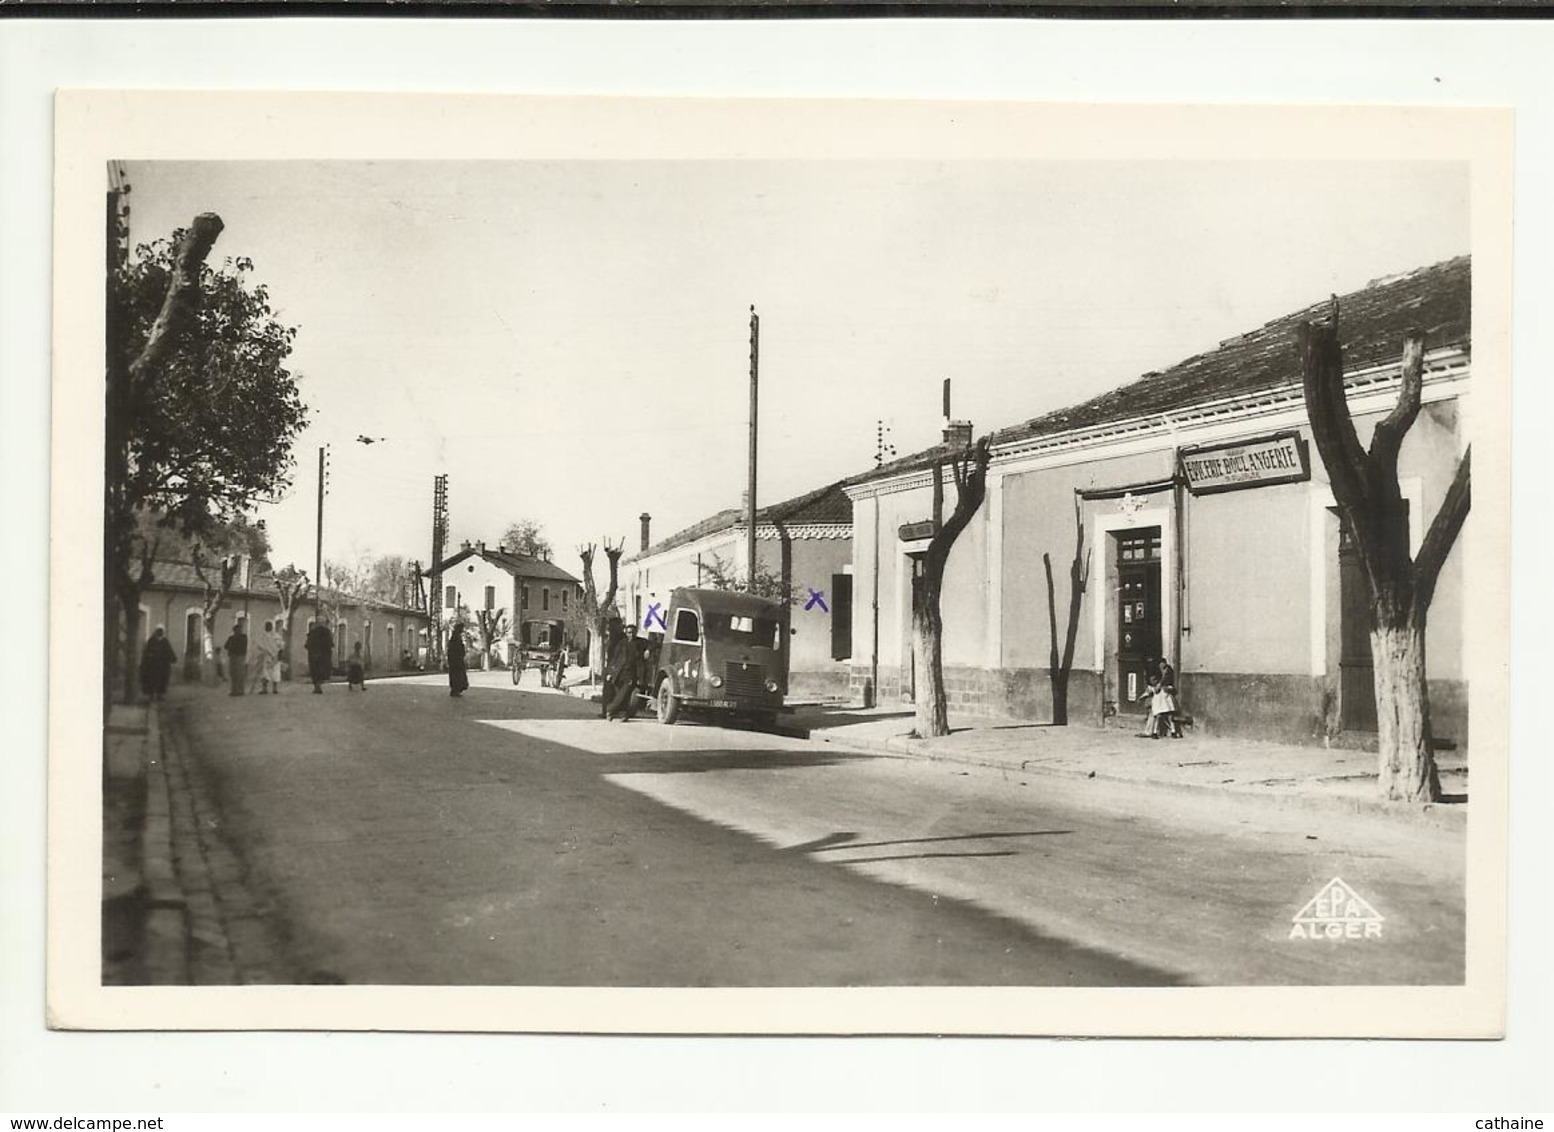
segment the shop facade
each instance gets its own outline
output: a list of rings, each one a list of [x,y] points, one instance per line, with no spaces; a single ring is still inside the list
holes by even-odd
[[[1269,324],[1213,351],[1079,406],[995,432],[985,503],[953,548],[943,584],[944,665],[951,710],[1042,720],[1052,718],[1052,669],[1074,635],[1067,701],[1071,724],[1142,723],[1147,662],[1163,656],[1176,670],[1184,710],[1202,732],[1309,744],[1363,737],[1376,729],[1368,636],[1368,595],[1307,423],[1294,336],[1296,323],[1323,313],[1315,307]],[[1470,438],[1469,263],[1464,258],[1382,282],[1340,300],[1349,406],[1361,444],[1397,400],[1402,337],[1413,327],[1425,333],[1423,406],[1401,449],[1398,479],[1409,510],[1411,551],[1416,552]],[[919,673],[910,628],[912,592],[931,533],[932,477],[953,449],[943,445],[851,482],[855,511],[854,695],[886,702],[911,698]],[[1461,545],[1472,533],[1472,514],[1440,575],[1428,622],[1427,657],[1435,735],[1464,747],[1467,739],[1467,682],[1462,663],[1465,608]],[[1077,550],[1084,586],[1075,604],[1070,584]],[[953,505],[955,487],[943,471],[946,510]]]

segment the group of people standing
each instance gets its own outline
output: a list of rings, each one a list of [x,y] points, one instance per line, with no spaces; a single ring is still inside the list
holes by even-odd
[[[1134,701],[1149,699],[1149,711],[1144,730],[1139,736],[1157,739],[1168,736],[1175,739],[1182,738],[1174,669],[1164,657],[1146,661],[1146,687]]]
[[[281,694],[283,640],[278,621],[264,621],[262,631],[249,638],[246,617],[238,617],[222,648],[226,656],[230,696],[240,696],[258,690],[258,694]],[[172,669],[178,658],[165,634],[165,626],[156,626],[142,653],[139,674],[142,692],[151,701],[165,698]],[[325,622],[317,621],[309,628],[305,643],[310,678],[315,694],[322,694],[322,686],[331,678],[335,645],[332,633]],[[359,641],[347,666],[348,690],[366,690],[361,645]],[[256,660],[250,677],[249,662],[251,647]]]

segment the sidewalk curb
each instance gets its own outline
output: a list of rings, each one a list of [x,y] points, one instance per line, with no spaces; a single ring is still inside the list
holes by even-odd
[[[1278,809],[1356,814],[1373,813],[1396,820],[1413,821],[1448,829],[1460,827],[1466,821],[1467,805],[1428,804],[1417,807],[1374,799],[1353,798],[1336,795],[1300,793],[1278,793],[1238,784],[1197,784],[1157,778],[1131,776],[1050,766],[1035,766],[966,754],[928,751],[919,746],[923,741],[898,736],[883,740],[832,737],[810,731],[806,739],[867,753],[1069,779],[1077,781],[1100,781],[1205,797],[1223,794]]]
[[[147,729],[143,755],[147,784],[146,807],[140,847],[140,870],[148,892],[148,912],[143,931],[143,969],[149,983],[161,985],[188,985],[190,981],[187,958],[188,942],[187,900],[177,877],[173,845],[173,826],[171,788],[167,772],[160,704],[150,704],[147,713]]]

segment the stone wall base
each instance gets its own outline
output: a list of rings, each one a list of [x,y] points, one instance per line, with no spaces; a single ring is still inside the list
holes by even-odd
[[[1178,677],[1182,708],[1199,734],[1321,746],[1331,743],[1338,734],[1337,704],[1333,684],[1327,678],[1290,674],[1188,673]],[[1049,669],[1041,668],[1001,669],[950,667],[944,672],[951,713],[1048,721],[1052,720],[1052,692]],[[1435,737],[1464,751],[1468,745],[1467,684],[1462,681],[1430,681],[1432,727]],[[1071,726],[1106,726],[1101,673],[1077,669],[1069,675],[1068,716]],[[877,705],[900,703],[903,687],[900,668],[880,666]],[[854,703],[863,703],[871,671],[855,665],[849,674],[848,691]]]

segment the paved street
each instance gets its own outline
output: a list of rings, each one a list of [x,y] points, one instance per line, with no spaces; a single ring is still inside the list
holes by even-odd
[[[512,690],[504,674],[476,675],[476,687],[456,701],[437,678],[374,682],[364,695],[334,684],[320,697],[292,685],[283,696],[233,699],[209,689],[176,689],[164,717],[211,794],[204,824],[240,861],[245,907],[265,909],[268,977],[307,982],[527,985],[1117,985],[1456,982],[1463,976],[1462,831],[1368,814],[1277,809],[1234,798],[850,752],[832,745],[697,724],[602,723],[595,706],[559,694]],[[1381,939],[1290,940],[1291,918],[1333,877],[1340,876],[1386,919]]]

